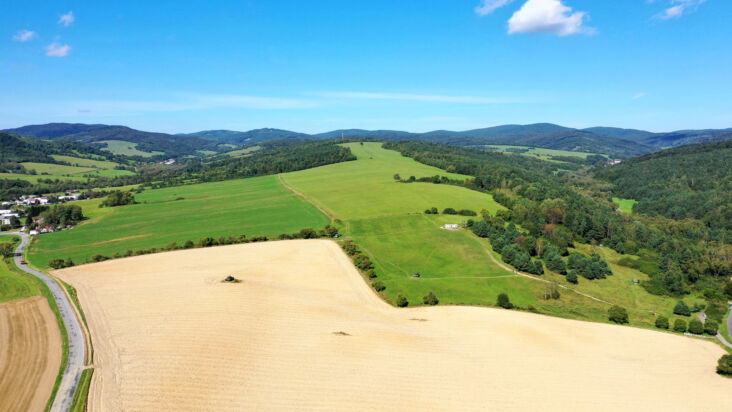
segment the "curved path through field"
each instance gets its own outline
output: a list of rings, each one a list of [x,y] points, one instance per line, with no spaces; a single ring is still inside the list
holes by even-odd
[[[68,335],[69,345],[67,366],[64,372],[59,388],[52,406],[51,411],[65,412],[69,410],[84,366],[86,343],[79,321],[73,308],[62,288],[54,279],[40,272],[30,268],[27,264],[22,263],[22,254],[30,239],[29,235],[23,232],[1,233],[4,234],[21,236],[22,241],[16,250],[21,256],[15,256],[15,262],[19,269],[40,279],[47,285],[53,296],[60,313]]]
[[[395,308],[385,303],[371,290],[336,243],[324,240],[293,240],[185,250],[127,258],[64,269],[53,273],[76,287],[95,346],[95,364],[88,404],[91,411],[296,410],[521,410],[667,411],[732,410],[732,381],[715,374],[716,362],[724,351],[715,343],[635,328],[569,320],[516,311],[460,306]],[[241,283],[221,282],[228,275],[235,276]]]

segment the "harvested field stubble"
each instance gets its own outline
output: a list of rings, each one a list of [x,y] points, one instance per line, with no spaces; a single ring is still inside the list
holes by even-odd
[[[359,410],[639,410],[732,410],[732,381],[716,376],[714,368],[723,351],[713,343],[639,329],[574,321],[506,310],[460,306],[396,309],[383,302],[366,284],[336,243],[323,240],[295,240],[177,251],[80,266],[55,272],[77,289],[95,345],[95,368],[88,406],[94,411],[135,410],[279,410],[306,409]],[[229,274],[243,281],[235,285],[220,282]]]
[[[0,304],[0,411],[42,411],[51,393],[61,363],[61,337],[55,316],[45,299],[39,296],[14,300]]]

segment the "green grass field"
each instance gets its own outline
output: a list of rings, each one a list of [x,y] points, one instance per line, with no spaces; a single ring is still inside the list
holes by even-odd
[[[261,149],[261,147],[259,146],[253,146],[245,148],[231,151],[224,153],[232,157],[236,157],[246,155]]]
[[[96,199],[78,202],[89,220],[70,230],[41,235],[29,249],[29,259],[36,266],[47,269],[50,258],[72,258],[75,262],[82,263],[97,253],[111,256],[115,253],[151,247],[161,248],[172,242],[197,241],[200,237],[210,236],[215,237],[241,234],[274,236],[283,233],[291,233],[305,227],[321,228],[331,221],[314,207],[282,186],[275,175],[260,177],[145,191],[135,197],[141,204],[112,208],[97,208],[102,199]]]
[[[67,162],[72,165],[84,167],[88,167],[100,169],[113,169],[120,164],[110,161],[98,160],[78,157],[61,155],[51,155],[51,157],[57,161]]]
[[[145,152],[137,149],[137,143],[130,142],[117,140],[105,140],[103,141],[93,142],[96,143],[106,143],[107,147],[103,149],[115,154],[130,156],[134,156],[151,157],[157,155],[161,155],[165,153],[157,151]]]
[[[0,303],[12,300],[41,295],[42,293],[38,280],[27,274],[13,270],[13,265],[10,258],[0,259]],[[10,243],[17,244],[21,239],[16,236],[0,236],[0,243]]]
[[[637,201],[633,199],[627,199],[614,197],[613,196],[612,201],[618,204],[619,206],[618,205],[619,210],[623,212],[628,214],[632,214],[632,210],[633,206]]]
[[[45,179],[57,180],[55,179],[62,180],[85,181],[89,178],[82,175],[73,175],[69,176],[57,175],[31,175],[27,174],[5,173],[0,173],[0,179],[20,180],[24,180],[35,184],[40,180],[47,180]]]
[[[588,156],[598,154],[596,153],[578,152],[574,151],[560,150],[540,148],[525,146],[499,145],[486,145],[483,147],[498,151],[510,153],[508,149],[528,149],[528,151],[520,154],[527,155],[535,155],[535,157],[539,157],[546,160],[551,156],[561,156],[578,157],[584,159]]]
[[[46,163],[24,162],[21,164],[28,170],[34,170],[39,174],[46,173],[50,175],[57,175],[61,176],[66,175],[79,175],[90,172],[96,171],[96,169],[89,167],[68,166],[64,165]]]

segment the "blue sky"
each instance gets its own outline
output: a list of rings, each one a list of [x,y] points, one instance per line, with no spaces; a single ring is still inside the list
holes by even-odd
[[[0,15],[0,128],[48,122],[116,123],[151,131],[180,132],[227,128],[239,131],[268,126],[312,133],[340,128],[394,129],[421,131],[440,129],[462,130],[509,123],[551,122],[576,127],[603,125],[665,131],[689,128],[732,128],[732,0],[548,0],[252,1],[128,1],[111,3],[96,1],[4,1]]]

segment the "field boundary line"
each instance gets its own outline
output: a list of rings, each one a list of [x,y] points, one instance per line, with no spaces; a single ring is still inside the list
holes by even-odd
[[[303,199],[315,207],[329,218],[333,223],[336,219],[334,214],[326,209],[324,206],[318,204],[312,199],[303,193],[295,189],[287,183],[282,176],[282,174],[277,174],[278,179],[281,184],[287,189]]]

